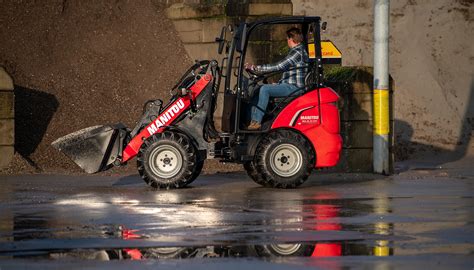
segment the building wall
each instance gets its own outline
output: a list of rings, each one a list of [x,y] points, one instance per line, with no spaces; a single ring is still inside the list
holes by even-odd
[[[473,22],[474,6],[471,1],[451,0],[430,1],[426,0],[401,0],[391,1],[390,36],[390,72],[394,79],[396,87],[395,101],[395,127],[398,145],[406,145],[413,148],[412,151],[427,149],[434,149],[463,155],[474,151],[468,147],[472,133],[474,121],[474,45],[474,28]],[[328,22],[328,31],[322,36],[333,40],[343,54],[343,66],[372,66],[373,60],[373,0],[292,0],[294,15],[318,15]]]

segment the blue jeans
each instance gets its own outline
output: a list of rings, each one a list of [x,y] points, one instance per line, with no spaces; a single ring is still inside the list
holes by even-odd
[[[257,94],[253,96],[254,101],[253,104],[257,104],[257,106],[252,106],[251,115],[251,119],[256,122],[261,123],[263,117],[265,113],[270,97],[284,97],[288,96],[294,92],[297,88],[296,86],[291,84],[282,83],[280,84],[266,84],[261,87],[259,92],[258,99],[258,104],[256,101]]]

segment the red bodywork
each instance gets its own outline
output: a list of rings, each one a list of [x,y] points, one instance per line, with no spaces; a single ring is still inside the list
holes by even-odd
[[[339,113],[336,103],[339,97],[331,88],[323,88],[308,92],[289,103],[279,114],[272,125],[271,129],[284,128],[296,129],[310,141],[316,153],[316,160],[315,167],[328,167],[335,166],[338,162],[342,145],[342,139],[339,133],[340,129]],[[151,123],[132,139],[123,151],[122,162],[126,162],[137,155],[144,140],[156,133],[160,133],[191,106],[191,98],[194,100],[205,88],[213,78],[210,74],[206,74],[193,85],[190,89],[190,95],[186,96],[180,97],[171,104]]]
[[[335,166],[339,160],[342,143],[342,139],[340,135],[340,124],[339,113],[336,102],[338,101],[339,97],[335,91],[330,88],[323,88],[308,92],[289,103],[280,113],[272,124],[272,129],[281,128],[289,128],[296,129],[310,141],[316,153],[316,162],[315,167],[328,167]]]
[[[190,88],[191,91],[189,96],[180,97],[163,111],[163,113],[158,116],[155,121],[152,122],[147,126],[137,135],[131,140],[123,152],[123,157],[122,162],[126,162],[136,156],[144,140],[154,134],[162,132],[166,126],[168,126],[181,115],[181,113],[187,110],[191,105],[191,97],[194,100],[209,83],[212,79],[212,75],[206,74],[193,85]]]

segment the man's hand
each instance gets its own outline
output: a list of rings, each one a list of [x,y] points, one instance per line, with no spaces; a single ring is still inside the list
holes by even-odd
[[[255,65],[247,63],[245,63],[244,66],[245,69],[249,71],[255,71]]]

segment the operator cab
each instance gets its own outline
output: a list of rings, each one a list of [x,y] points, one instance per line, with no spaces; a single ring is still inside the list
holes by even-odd
[[[224,132],[237,133],[260,133],[268,131],[273,121],[280,111],[290,102],[300,96],[321,86],[322,76],[320,33],[320,17],[289,17],[287,18],[276,18],[249,23],[241,23],[235,31],[232,41],[227,49],[227,67],[236,66],[232,69],[227,69],[224,97],[224,110],[222,120],[222,128]],[[262,130],[252,131],[245,130],[250,121],[250,109],[253,105],[252,97],[258,94],[258,90],[263,84],[278,83],[282,75],[282,71],[265,74],[252,73],[244,69],[244,63],[265,64],[275,63],[285,58],[289,50],[286,40],[286,30],[292,27],[300,28],[303,34],[303,45],[310,58],[307,64],[307,74],[305,80],[305,86],[296,90],[290,95],[285,97],[271,98],[262,123]],[[234,86],[231,87],[231,80]]]

